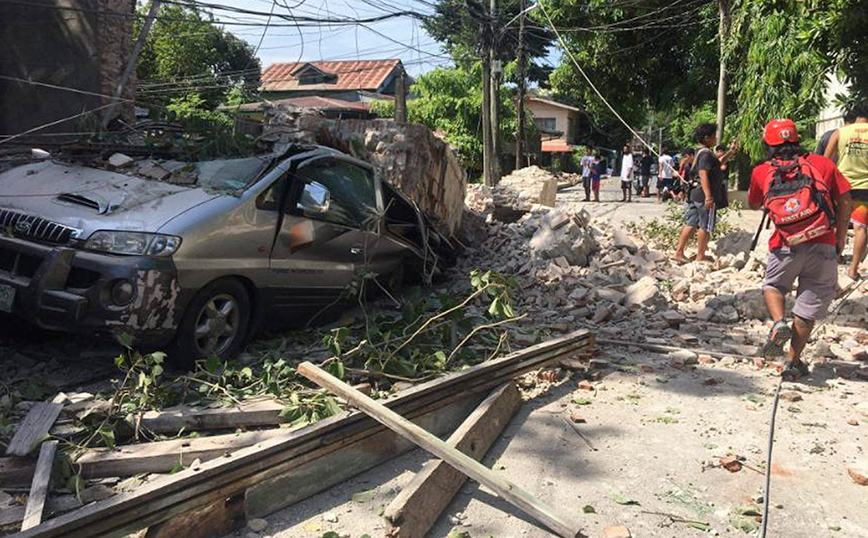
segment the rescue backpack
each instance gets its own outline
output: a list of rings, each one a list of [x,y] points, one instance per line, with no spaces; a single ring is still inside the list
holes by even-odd
[[[786,245],[793,246],[816,238],[835,230],[835,212],[828,185],[818,178],[814,168],[805,157],[800,155],[793,161],[781,161],[775,158],[768,162],[770,166],[765,182],[767,186],[764,202],[764,207]]]

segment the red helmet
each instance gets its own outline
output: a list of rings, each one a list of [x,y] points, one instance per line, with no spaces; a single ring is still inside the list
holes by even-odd
[[[786,142],[799,143],[799,137],[795,122],[790,119],[773,119],[765,126],[763,139],[769,146],[775,146],[780,145]]]

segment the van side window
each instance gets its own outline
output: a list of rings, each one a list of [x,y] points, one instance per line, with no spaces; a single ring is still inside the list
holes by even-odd
[[[277,180],[257,197],[256,206],[259,209],[273,211],[278,211],[285,187],[290,184],[291,178],[289,174],[285,174]]]
[[[315,184],[318,191],[323,187],[328,191],[327,209],[323,212],[311,217],[341,225],[360,228],[377,215],[376,189],[373,174],[367,170],[352,164],[333,159],[324,159],[302,168],[295,174],[303,185]],[[306,210],[306,198],[299,196],[295,202],[295,210],[304,214]],[[303,187],[300,192],[305,192]]]

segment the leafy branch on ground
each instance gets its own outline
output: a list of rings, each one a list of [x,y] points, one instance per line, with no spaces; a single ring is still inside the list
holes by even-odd
[[[677,247],[680,235],[685,223],[685,205],[670,199],[667,205],[663,216],[651,219],[640,217],[638,221],[633,221],[626,223],[626,230],[632,235],[639,238],[644,242],[657,249],[667,251],[673,250]],[[717,222],[712,239],[718,239],[738,230],[734,222],[741,218],[742,204],[738,201],[733,201],[728,208],[717,211]],[[694,235],[690,244],[695,244],[696,236]]]

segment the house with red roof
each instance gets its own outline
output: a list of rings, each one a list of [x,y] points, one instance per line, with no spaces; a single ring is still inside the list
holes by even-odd
[[[396,80],[405,71],[399,59],[386,59],[384,60],[322,61],[275,63],[266,67],[261,74],[261,92],[264,98],[271,101],[282,99],[308,97],[318,97],[350,102],[366,102],[395,98]],[[412,81],[407,81],[405,88],[409,87]]]

